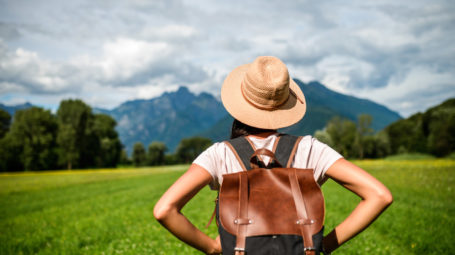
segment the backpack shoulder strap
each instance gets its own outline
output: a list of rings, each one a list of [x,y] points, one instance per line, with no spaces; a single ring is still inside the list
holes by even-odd
[[[279,138],[277,146],[275,153],[275,155],[278,161],[282,166],[283,167],[289,168],[290,167],[292,162],[299,143],[302,138],[303,137],[284,134],[279,137]]]
[[[243,170],[246,171],[251,169],[250,162],[251,155],[253,155],[254,151],[253,147],[252,146],[249,141],[245,137],[241,136],[227,141],[225,141],[226,145],[230,148],[236,157]]]

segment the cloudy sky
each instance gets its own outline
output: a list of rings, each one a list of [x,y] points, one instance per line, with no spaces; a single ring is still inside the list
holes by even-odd
[[[224,76],[236,66],[252,61],[258,55],[273,55],[282,59],[288,66],[291,75],[305,82],[317,80],[336,91],[381,103],[405,117],[455,96],[455,1],[394,0],[380,1],[259,1],[139,0],[129,1],[75,0],[70,1],[50,0],[0,0],[0,103],[10,105],[27,102],[56,110],[61,99],[80,98],[93,106],[110,109],[127,100],[156,97],[165,91],[175,91],[179,85],[186,85],[194,92],[206,91],[218,96]]]

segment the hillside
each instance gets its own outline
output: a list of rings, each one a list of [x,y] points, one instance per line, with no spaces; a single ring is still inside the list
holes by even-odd
[[[392,123],[385,128],[390,138],[392,154],[410,152],[429,153],[439,157],[445,156],[455,151],[455,98],[447,100],[440,104],[430,108],[422,113],[417,113],[407,118]]]
[[[224,116],[226,113],[220,102],[216,100],[213,96],[207,93],[202,93],[198,95],[193,94],[185,87],[181,87],[175,92],[167,92],[160,96],[149,100],[135,100],[126,102],[111,111],[107,110],[96,109],[96,111],[111,115],[118,123],[117,129],[122,142],[130,152],[135,142],[142,142],[146,147],[153,141],[160,141],[166,144],[170,152],[174,151],[181,139],[190,136],[194,135],[202,130],[208,129]]]

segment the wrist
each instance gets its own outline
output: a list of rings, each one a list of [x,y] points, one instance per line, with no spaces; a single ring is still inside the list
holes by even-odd
[[[221,252],[219,245],[219,244],[216,239],[210,239],[212,240],[209,247],[208,248],[205,253],[210,255],[213,254],[220,254]]]

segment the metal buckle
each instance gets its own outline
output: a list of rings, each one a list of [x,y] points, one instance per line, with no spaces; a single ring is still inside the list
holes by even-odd
[[[307,251],[312,251],[316,250],[315,247],[304,247],[304,252]]]

